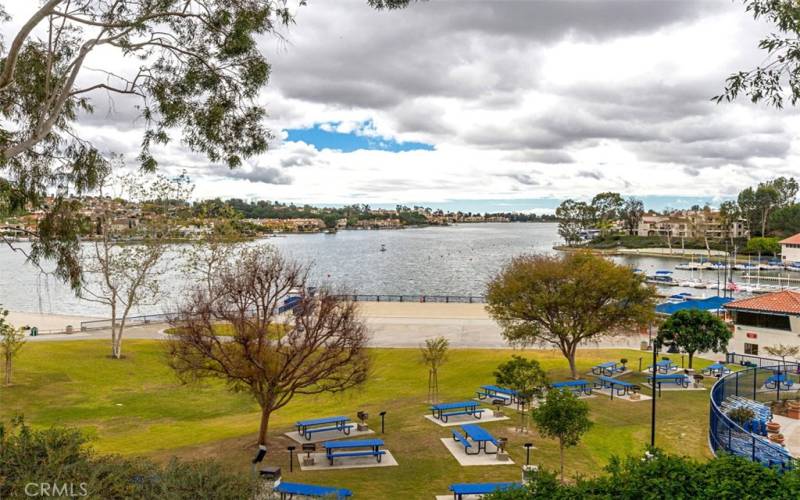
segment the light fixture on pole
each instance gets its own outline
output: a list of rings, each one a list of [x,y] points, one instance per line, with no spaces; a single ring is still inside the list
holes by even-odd
[[[381,434],[385,433],[384,432],[385,427],[384,427],[386,411],[381,411],[379,414],[381,418]]]
[[[293,472],[293,453],[296,448],[295,446],[288,446],[287,449],[289,452],[289,458],[290,472]]]
[[[533,443],[528,442],[523,445],[526,449],[526,466],[530,466],[530,451],[533,446]]]

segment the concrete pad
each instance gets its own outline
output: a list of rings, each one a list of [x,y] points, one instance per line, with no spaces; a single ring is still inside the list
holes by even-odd
[[[514,465],[513,459],[503,461],[498,460],[496,454],[486,454],[482,452],[475,455],[467,455],[462,445],[451,438],[441,438],[441,441],[459,463],[461,466],[478,466],[501,465]],[[497,449],[491,443],[487,443],[489,451],[494,451]]]
[[[387,453],[383,454],[380,464],[374,456],[352,457],[344,457],[335,459],[332,467],[325,453],[312,453],[311,456],[315,458],[315,464],[310,466],[302,465],[302,458],[307,455],[300,452],[297,456],[297,460],[301,470],[306,471],[339,470],[365,468],[384,467],[399,466],[398,462],[388,450],[383,450]]]
[[[429,414],[424,416],[428,420],[442,427],[452,427],[470,423],[474,423],[478,424],[498,421],[509,420],[510,416],[494,417],[495,416],[484,415],[480,420],[468,415],[461,415],[449,417],[447,424]]]
[[[296,431],[286,432],[284,435],[296,442],[301,444],[310,443],[318,443],[322,442],[353,438],[376,433],[370,429],[366,431],[357,431],[356,424],[348,424],[350,431],[349,435],[346,435],[342,432],[332,430],[318,433],[313,433],[311,440],[307,440]]]
[[[779,415],[773,415],[773,421],[781,424],[780,432],[784,435],[785,443],[785,447],[789,453],[796,457],[800,456],[800,420],[794,419]]]
[[[492,399],[488,398],[482,399],[476,397],[471,400],[484,404],[493,408],[498,406],[492,403]],[[509,409],[516,410],[518,407],[516,403],[507,403],[499,406],[502,409]]]
[[[634,400],[630,399],[630,395],[620,396],[615,393],[613,398],[615,401],[619,400],[631,402],[635,402],[646,401],[652,399],[649,395],[639,394],[640,398],[639,400]],[[594,389],[593,392],[602,395],[610,397],[610,391],[607,389]]]

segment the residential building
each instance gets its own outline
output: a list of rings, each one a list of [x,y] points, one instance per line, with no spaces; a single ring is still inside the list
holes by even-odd
[[[636,233],[640,236],[659,236],[663,237],[696,239],[705,238],[717,240],[732,238],[743,238],[749,234],[744,220],[737,220],[727,228],[719,211],[705,210],[687,210],[674,212],[668,215],[644,215],[638,225]]]
[[[799,233],[780,241],[781,249],[781,258],[785,264],[792,263],[800,263],[800,233]]]
[[[724,306],[725,310],[730,312],[734,327],[734,335],[728,346],[728,351],[737,353],[764,356],[770,356],[764,351],[764,346],[787,345],[800,345],[800,292],[788,290],[737,300],[730,302]]]

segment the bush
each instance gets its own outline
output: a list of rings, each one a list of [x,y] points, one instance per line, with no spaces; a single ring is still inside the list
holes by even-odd
[[[215,462],[172,462],[163,468],[145,459],[129,459],[114,455],[99,455],[94,452],[83,435],[75,429],[54,428],[43,430],[30,429],[21,419],[16,419],[9,430],[0,424],[0,498],[25,498],[34,492],[46,498],[49,494],[42,495],[41,485],[58,488],[61,493],[51,495],[110,499],[122,498],[185,500],[200,498],[233,499],[253,497],[254,483],[248,477],[227,473]]]
[[[735,408],[728,411],[727,415],[731,420],[735,422],[741,426],[755,418],[755,413],[751,409],[743,407]]]

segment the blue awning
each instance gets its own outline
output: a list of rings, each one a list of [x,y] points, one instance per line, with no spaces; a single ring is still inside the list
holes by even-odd
[[[709,297],[711,298],[696,300],[688,300],[678,303],[665,303],[656,306],[656,312],[662,314],[671,315],[680,310],[689,309],[694,309],[710,311],[716,311],[722,308],[724,304],[732,301],[732,298],[720,297]]]

